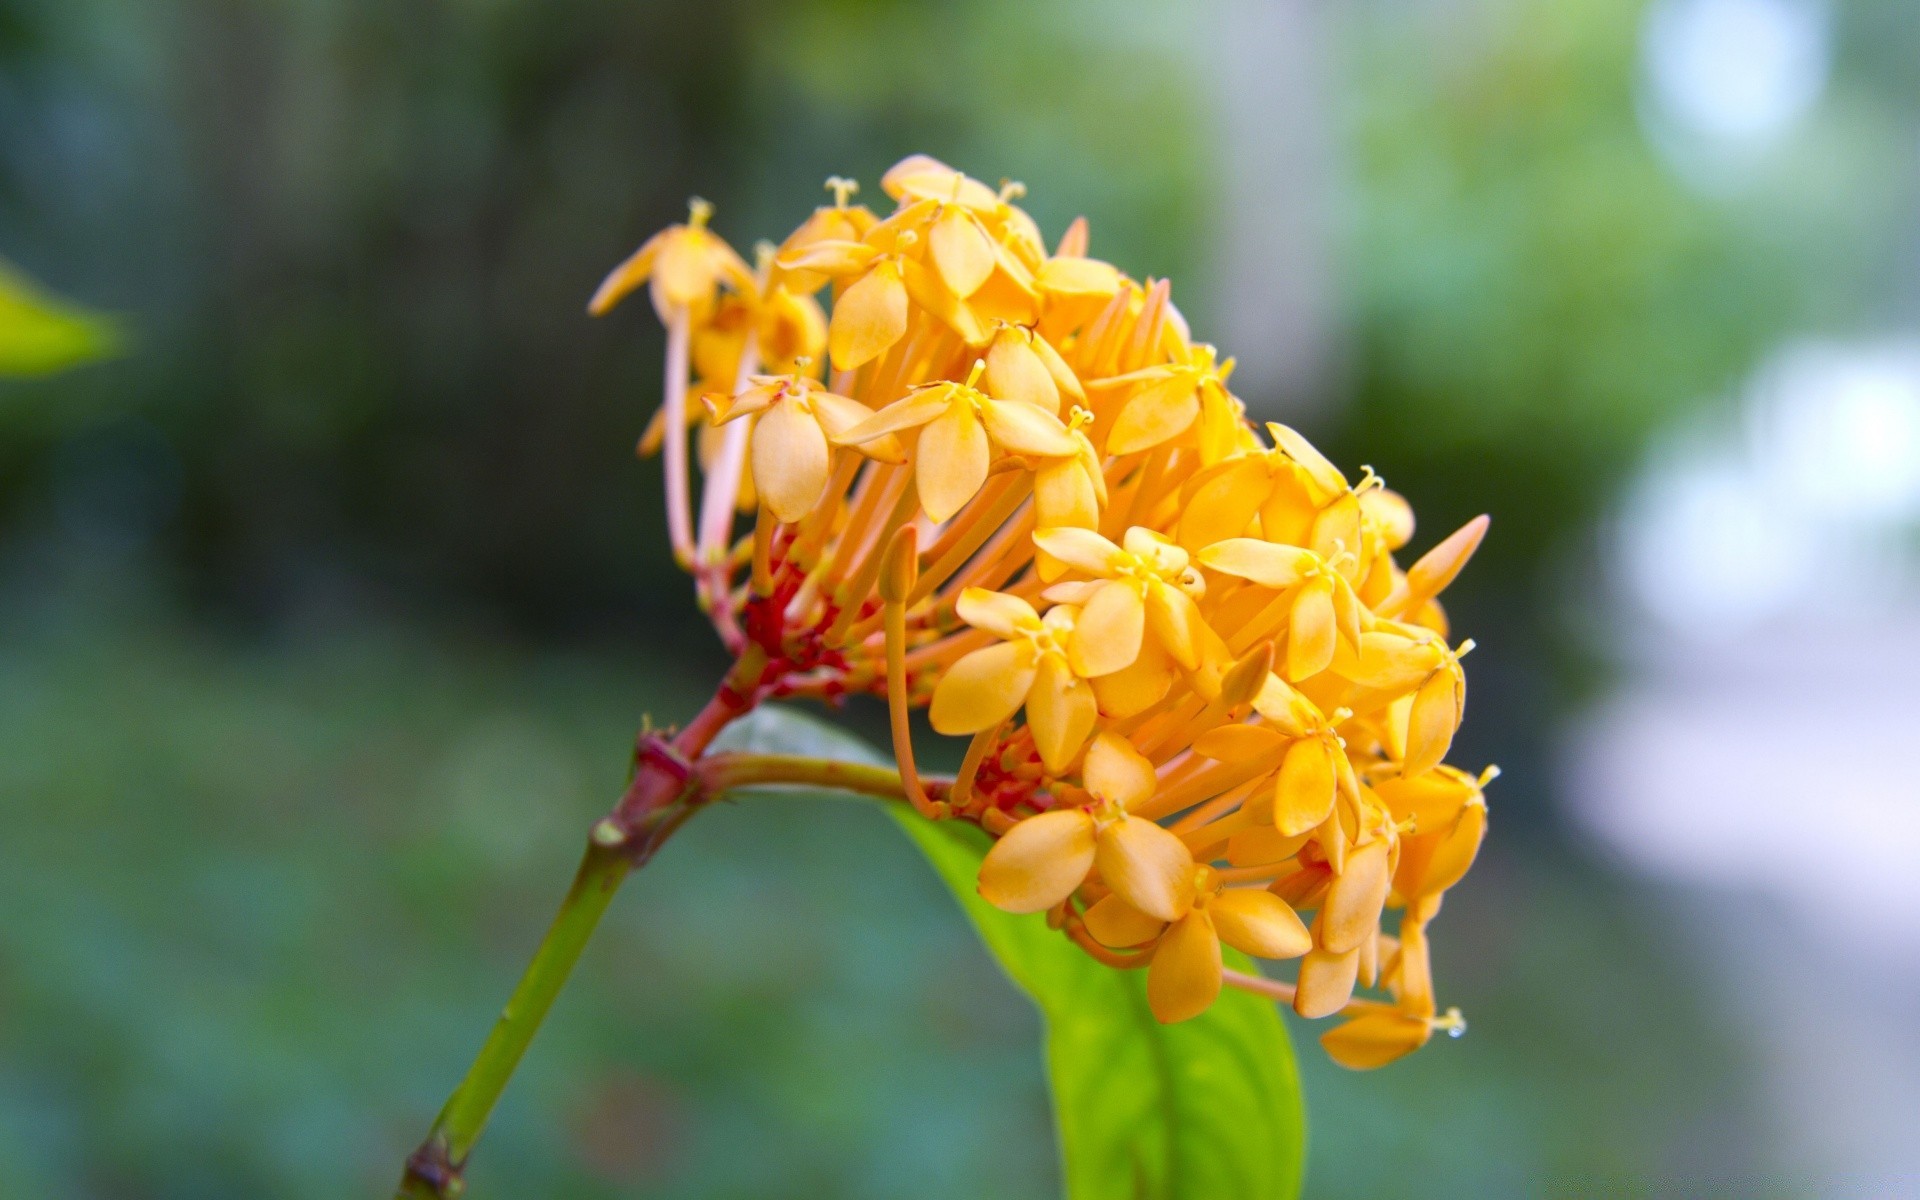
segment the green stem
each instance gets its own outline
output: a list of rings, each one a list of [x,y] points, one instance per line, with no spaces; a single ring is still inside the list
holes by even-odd
[[[707,706],[673,741],[646,740],[635,777],[611,814],[595,826],[573,882],[557,914],[472,1065],[443,1108],[424,1141],[409,1158],[395,1200],[454,1200],[465,1191],[464,1166],[502,1093],[629,871],[646,863],[672,833],[711,798],[737,788],[766,784],[826,788],[904,802],[905,786],[897,769],[806,757],[748,753],[704,754],[708,745],[725,726],[748,710],[760,695],[765,659],[751,646]],[[926,780],[927,787],[944,795],[952,781]]]
[[[559,912],[469,1070],[444,1106],[425,1142],[410,1158],[398,1197],[457,1197],[464,1188],[460,1171],[506,1085],[632,865],[625,852],[595,843],[589,845]]]
[[[745,787],[772,785],[821,788],[903,802],[908,798],[900,771],[892,768],[820,758],[729,751],[704,758],[697,768],[705,790],[714,795]],[[927,776],[922,781],[930,792],[944,793],[952,781]]]
[[[760,693],[766,659],[750,646],[704,709],[670,743],[654,737],[645,740],[633,780],[612,813],[594,827],[575,879],[534,957],[464,1078],[449,1098],[424,1141],[409,1158],[395,1200],[454,1200],[465,1191],[465,1163],[509,1080],[628,872],[645,863],[706,798],[705,782],[693,769],[711,741],[726,725],[750,709]]]

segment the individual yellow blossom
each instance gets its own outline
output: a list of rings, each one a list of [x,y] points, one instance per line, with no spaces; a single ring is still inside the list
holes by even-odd
[[[1095,577],[1087,583],[1057,585],[1049,591],[1054,598],[1079,600],[1085,607],[1069,652],[1079,673],[1090,678],[1110,674],[1131,666],[1138,658],[1149,627],[1157,646],[1188,671],[1199,666],[1204,623],[1194,597],[1204,593],[1204,582],[1190,565],[1187,553],[1154,531],[1138,526],[1128,529],[1120,546],[1090,530],[1071,528],[1044,529],[1035,534],[1035,545],[1071,568]]]
[[[976,495],[986,480],[995,447],[1007,454],[1066,458],[1079,450],[1057,417],[1031,404],[998,399],[975,387],[985,368],[978,360],[966,383],[943,381],[921,386],[835,439],[850,446],[911,429],[920,429],[913,454],[919,497],[930,520],[946,521]]]
[[[1222,987],[1221,943],[1259,958],[1288,959],[1306,954],[1314,944],[1307,928],[1290,906],[1264,888],[1229,888],[1214,867],[1196,866],[1192,900],[1186,912],[1170,923],[1140,911],[1116,892],[1091,905],[1084,917],[1088,931],[1100,942],[1115,949],[1154,943],[1148,979],[1149,1004],[1158,1019],[1166,1023],[1189,1019],[1210,1007]]]
[[[1000,724],[1024,706],[1041,759],[1049,771],[1064,772],[1085,743],[1099,714],[1090,686],[1070,668],[1064,645],[1071,639],[1079,610],[1066,605],[1052,607],[1042,619],[1024,599],[971,587],[961,593],[955,606],[960,619],[1003,640],[1000,644],[971,652],[958,660],[936,685],[929,712],[930,722],[938,732],[954,735],[973,734]]]
[[[1332,664],[1339,640],[1357,651],[1362,633],[1361,607],[1347,576],[1335,567],[1345,559],[1330,563],[1312,550],[1247,538],[1231,538],[1200,550],[1199,563],[1208,568],[1290,595],[1285,676],[1295,682],[1323,672]]]
[[[859,192],[858,182],[836,176],[827,180],[826,187],[834,193],[834,203],[819,208],[779,245],[774,258],[775,268],[771,281],[795,293],[809,296],[827,285],[830,276],[817,272],[780,265],[796,260],[810,247],[823,242],[860,242],[879,219],[865,206],[847,204],[848,197]]]
[[[792,376],[754,376],[750,388],[732,397],[706,397],[715,424],[724,424],[749,415],[755,417],[751,457],[752,479],[769,510],[782,522],[797,522],[813,510],[827,489],[832,448],[831,439],[873,416],[872,411],[858,402],[814,386],[808,378]],[[858,450],[875,459],[898,463],[906,460],[897,439],[884,435],[861,444]]]
[[[1039,912],[1064,902],[1096,868],[1106,886],[1141,913],[1168,922],[1183,916],[1192,903],[1194,863],[1184,843],[1156,823],[1127,812],[1154,794],[1153,765],[1116,733],[1098,734],[1085,756],[1081,779],[1092,804],[1041,813],[1014,826],[990,849],[980,872],[980,893],[992,904],[1012,912]]]
[[[674,310],[692,310],[711,303],[715,290],[724,285],[748,293],[757,287],[752,273],[739,256],[707,227],[713,208],[705,200],[692,201],[690,220],[656,234],[609,274],[589,302],[589,313],[601,316],[642,284],[649,284],[655,313],[665,322]]]
[[[1215,428],[1226,422],[1229,435],[1240,408],[1225,387],[1234,365],[1232,360],[1217,365],[1213,346],[1193,346],[1184,360],[1145,368],[1091,383],[1099,391],[1122,390],[1127,397],[1107,438],[1106,453],[1117,456],[1147,450],[1174,439],[1192,427],[1205,409],[1215,413]]]

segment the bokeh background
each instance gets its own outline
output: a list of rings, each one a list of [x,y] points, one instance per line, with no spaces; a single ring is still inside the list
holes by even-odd
[[[1331,1068],[1301,1029],[1315,1196],[1920,1195],[1920,799],[1907,766],[1920,716],[1920,21],[1908,0],[1066,0],[629,0],[0,0],[0,254],[54,291],[117,318],[116,360],[0,388],[0,1196],[200,1199],[380,1195],[488,1025],[562,890],[584,829],[617,792],[636,725],[685,717],[722,664],[665,552],[656,471],[630,451],[655,398],[660,343],[642,304],[591,324],[581,305],[602,272],[701,193],[736,246],[785,233],[837,172],[872,182],[895,157],[925,149],[983,178],[1018,177],[1049,236],[1086,213],[1096,254],[1163,276],[1200,333],[1240,357],[1243,396],[1414,499],[1424,544],[1484,509],[1494,533],[1450,601],[1476,650],[1461,762],[1502,764],[1487,851],[1436,927],[1436,971],[1472,1032],[1373,1075]],[[1035,1024],[908,845],[862,805],[764,802],[704,814],[621,899],[501,1108],[471,1174],[476,1196],[1045,1198],[1057,1189]]]

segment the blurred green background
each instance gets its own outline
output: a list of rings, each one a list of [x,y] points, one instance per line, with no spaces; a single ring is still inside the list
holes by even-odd
[[[1339,1072],[1298,1029],[1312,1122],[1311,1196],[1798,1195],[1826,1190],[1787,1155],[1759,1109],[1754,1055],[1660,891],[1572,838],[1553,801],[1560,722],[1607,683],[1596,532],[1656,432],[1714,408],[1785,333],[1883,324],[1912,300],[1920,29],[1904,0],[1662,0],[1667,17],[1714,6],[1814,22],[1813,83],[1771,128],[1719,138],[1662,88],[1657,11],[1606,0],[887,2],[880,0],[0,0],[0,254],[56,293],[117,316],[122,355],[54,378],[0,382],[0,1196],[151,1198],[380,1195],[480,1039],[560,895],[585,828],[616,795],[638,722],[683,719],[724,664],[665,551],[657,472],[630,451],[656,396],[660,340],[641,304],[596,325],[581,310],[602,272],[701,193],[737,247],[785,234],[837,172],[864,180],[918,149],[989,179],[1020,178],[1048,236],[1087,214],[1095,250],[1137,275],[1168,275],[1198,334],[1237,354],[1255,413],[1301,425],[1346,466],[1370,463],[1417,506],[1422,546],[1480,510],[1494,513],[1493,538],[1452,596],[1458,628],[1479,641],[1461,763],[1500,762],[1493,841],[1435,929],[1442,998],[1467,1010],[1472,1034],[1373,1075]],[[1002,981],[914,851],[862,805],[765,802],[704,814],[623,896],[495,1119],[470,1176],[475,1196],[1044,1198],[1057,1188],[1034,1016]]]

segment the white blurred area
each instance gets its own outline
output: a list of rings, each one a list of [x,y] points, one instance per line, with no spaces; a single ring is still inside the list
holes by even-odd
[[[1628,869],[1672,883],[1677,925],[1768,1070],[1782,1148],[1825,1195],[1920,1195],[1920,1145],[1910,1126],[1920,1107],[1920,831],[1920,777],[1910,761],[1920,748],[1920,339],[1857,343],[1807,342],[1786,347],[1754,377],[1734,419],[1677,431],[1655,448],[1609,538],[1616,650],[1626,670],[1620,688],[1574,734],[1567,792],[1580,825]]]
[[[1680,942],[1763,1071],[1778,1150],[1816,1195],[1920,1196],[1920,1019],[1920,776],[1912,761],[1920,750],[1920,335],[1873,338],[1793,340],[1762,362],[1730,408],[1670,433],[1654,446],[1609,530],[1603,595],[1611,651],[1623,668],[1618,687],[1572,731],[1565,790],[1578,825],[1623,869],[1662,882]],[[1649,138],[1679,177],[1712,190],[1737,182],[1816,109],[1827,77],[1828,10],[1816,0],[1655,0],[1642,23],[1642,119]]]
[[[1639,112],[1649,140],[1680,177],[1707,190],[1725,190],[1749,181],[1754,171],[1809,116],[1825,89],[1831,64],[1830,15],[1824,0],[1653,0],[1642,18]]]

